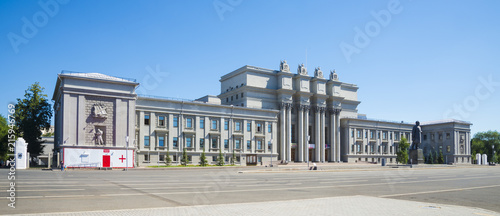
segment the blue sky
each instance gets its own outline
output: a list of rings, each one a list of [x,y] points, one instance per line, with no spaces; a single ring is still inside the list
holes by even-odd
[[[6,116],[8,103],[23,96],[28,86],[39,81],[51,99],[58,73],[64,70],[83,72],[97,72],[120,77],[136,78],[141,85],[137,92],[153,95],[194,99],[208,94],[217,95],[220,91],[219,79],[223,75],[244,65],[278,69],[280,60],[286,59],[294,72],[299,63],[306,63],[310,75],[318,65],[325,73],[335,68],[341,81],[358,84],[359,113],[367,114],[369,118],[408,122],[453,118],[473,122],[472,132],[499,130],[500,117],[497,113],[500,107],[500,41],[500,1],[426,1],[422,0],[338,1],[296,1],[218,0],[196,1],[70,1],[43,0],[39,1],[0,1],[0,67],[3,83],[0,87],[0,113]]]

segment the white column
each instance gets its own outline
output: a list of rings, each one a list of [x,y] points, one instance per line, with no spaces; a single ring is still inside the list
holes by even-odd
[[[291,104],[288,104],[287,109],[287,120],[286,124],[287,130],[287,159],[285,160],[291,161],[295,160],[291,158],[291,131],[292,133],[291,128]]]
[[[285,110],[286,108],[282,105],[281,109],[280,110],[280,120],[279,118],[280,124],[280,131],[279,129],[280,137],[280,145],[279,156],[282,161],[286,160],[285,159],[285,151],[286,141],[286,137],[285,120],[286,122],[285,114]],[[254,123],[255,122],[252,122],[252,127]]]
[[[321,159],[320,156],[321,148],[320,150],[321,136],[321,124],[320,111],[319,107],[315,107],[315,156],[314,161],[318,161],[318,163]]]
[[[336,146],[336,137],[337,137],[335,132],[336,130],[336,122],[335,111],[333,110],[331,110],[330,115],[330,142],[330,156],[329,161],[334,162],[337,160],[336,153],[337,155]]]
[[[336,144],[335,142],[336,150],[336,154],[337,154],[336,158],[337,162],[340,162],[341,158],[341,154],[340,151],[341,147],[340,138],[340,110],[339,108],[336,112],[336,126]],[[347,153],[348,151],[350,149],[347,149]]]
[[[321,113],[320,115],[321,119],[321,123],[320,130],[321,138],[320,140],[321,144],[321,148],[320,154],[321,162],[325,162],[325,111],[323,107],[320,111]]]
[[[309,155],[309,107],[305,107],[304,118],[304,157],[306,162],[310,160]]]
[[[302,105],[299,105],[298,108],[299,109],[298,116],[298,143],[296,151],[297,151],[298,155],[298,160],[299,162],[303,162],[304,160],[303,156],[304,144],[304,116],[303,116],[304,114]]]

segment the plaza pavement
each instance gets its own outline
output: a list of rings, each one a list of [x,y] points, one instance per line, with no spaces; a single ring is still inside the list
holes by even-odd
[[[414,166],[414,168],[390,166],[384,167],[368,164],[319,164],[320,171],[306,171],[307,166],[298,164],[276,167],[238,167],[193,169],[187,168],[153,169],[133,169],[128,172],[120,171],[69,170],[64,172],[56,171],[22,170],[17,173],[17,209],[7,208],[5,200],[1,202],[0,214],[63,215],[307,215],[499,215],[500,167],[474,166]],[[0,181],[0,190],[5,191],[8,182],[3,177]],[[8,176],[3,168],[0,175]],[[6,193],[2,192],[0,197],[6,197]]]

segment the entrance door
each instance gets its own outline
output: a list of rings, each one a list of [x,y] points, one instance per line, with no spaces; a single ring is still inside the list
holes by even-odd
[[[253,154],[251,155],[247,155],[246,160],[246,164],[249,165],[257,165],[257,155]]]
[[[110,167],[110,155],[103,155],[103,161],[102,163],[103,167]]]

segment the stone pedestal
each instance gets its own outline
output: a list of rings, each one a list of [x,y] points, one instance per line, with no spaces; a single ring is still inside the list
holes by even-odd
[[[409,156],[409,160],[408,163],[410,163],[410,160],[412,164],[422,164],[426,163],[424,161],[423,150],[421,149],[411,149],[410,152]]]

